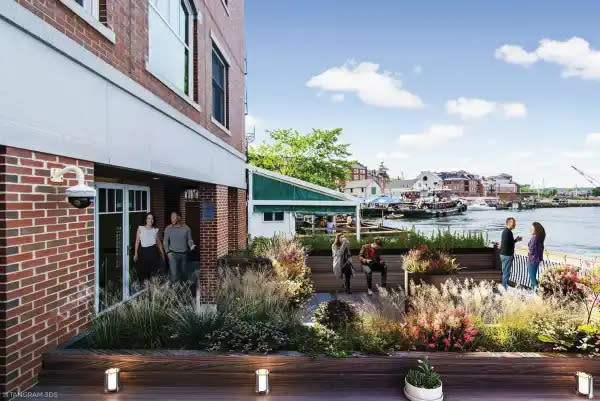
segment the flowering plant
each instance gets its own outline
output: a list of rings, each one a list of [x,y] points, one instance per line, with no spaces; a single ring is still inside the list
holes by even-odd
[[[585,298],[584,289],[580,281],[581,280],[579,269],[572,266],[560,266],[552,269],[548,269],[541,275],[539,285],[542,293],[545,297],[556,296],[563,296],[579,300]]]
[[[474,327],[469,317],[462,308],[448,308],[445,310],[441,310],[432,312],[419,316],[409,316],[407,319],[407,332],[410,340],[418,348],[427,350],[462,351],[469,349],[473,344],[478,332]]]
[[[439,250],[431,249],[426,245],[410,250],[408,254],[404,259],[403,266],[406,271],[413,273],[436,274],[455,274],[460,270],[460,266],[456,262],[455,258],[453,258],[448,254]]]

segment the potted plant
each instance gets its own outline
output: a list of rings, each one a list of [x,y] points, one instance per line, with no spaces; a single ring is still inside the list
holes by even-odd
[[[428,357],[426,357],[422,360],[419,360],[417,369],[410,370],[405,377],[405,385],[404,392],[407,398],[411,401],[443,401],[442,382],[439,374],[434,371],[434,367],[429,364]]]
[[[403,261],[403,268],[405,272],[405,289],[408,294],[408,284],[411,279],[416,283],[422,282],[438,286],[442,283],[446,281],[449,275],[457,274],[461,268],[456,262],[456,260],[447,253],[439,250],[430,249],[426,244],[414,249],[411,249]]]

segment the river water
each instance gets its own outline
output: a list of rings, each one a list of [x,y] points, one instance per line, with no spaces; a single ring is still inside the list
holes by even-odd
[[[600,256],[600,207],[570,207],[568,208],[546,208],[518,211],[507,210],[477,211],[468,211],[462,215],[433,219],[411,219],[385,220],[384,225],[390,227],[409,229],[413,227],[420,232],[428,234],[441,230],[450,230],[454,232],[482,232],[492,241],[500,241],[501,232],[505,225],[505,219],[511,216],[516,218],[517,226],[514,231],[514,236],[521,235],[524,239],[524,244],[529,240],[531,223],[537,221],[543,225],[547,233],[546,246],[548,250],[585,256]]]

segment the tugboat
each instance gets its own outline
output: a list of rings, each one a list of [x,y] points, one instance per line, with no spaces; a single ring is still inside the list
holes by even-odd
[[[460,199],[453,199],[438,201],[434,200],[422,200],[411,206],[400,210],[405,218],[436,218],[462,214],[467,210],[467,206]]]

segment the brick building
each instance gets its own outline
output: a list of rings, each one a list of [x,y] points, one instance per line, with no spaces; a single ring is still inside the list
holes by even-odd
[[[0,205],[0,392],[24,390],[32,386],[41,367],[41,353],[58,345],[87,328],[91,315],[132,297],[139,289],[131,251],[137,226],[142,223],[146,212],[153,211],[161,231],[168,223],[170,211],[178,210],[192,229],[194,240],[198,246],[190,259],[199,272],[199,299],[208,305],[214,301],[216,259],[232,250],[246,246],[246,180],[244,146],[244,71],[243,0],[5,0],[0,2],[0,52],[5,56],[0,64]],[[82,168],[86,183],[98,191],[93,205],[79,210],[66,201],[65,189],[76,184],[75,175],[67,174],[61,184],[50,182],[50,170],[72,165]]]

